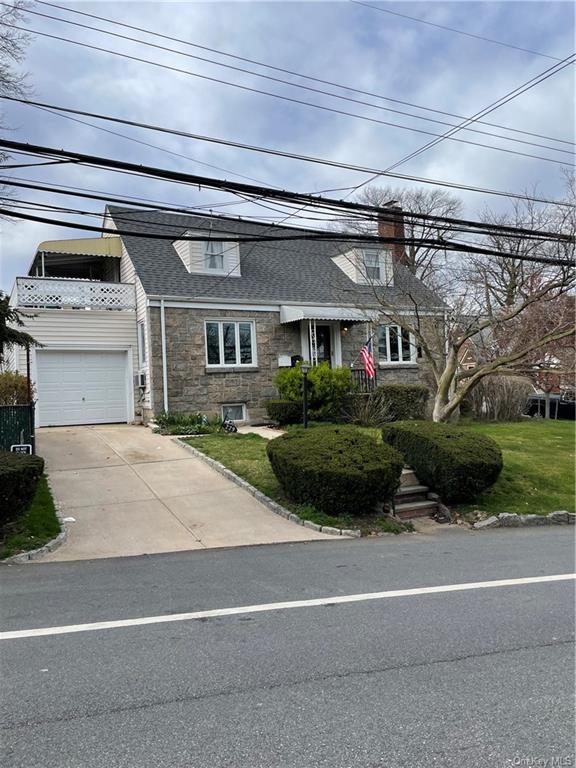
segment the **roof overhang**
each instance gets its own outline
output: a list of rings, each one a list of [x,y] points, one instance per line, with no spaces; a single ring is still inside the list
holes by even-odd
[[[375,321],[379,318],[379,312],[375,310],[368,310],[350,307],[352,308],[325,306],[302,306],[280,305],[280,321],[282,324],[305,320],[326,320],[363,323]]]

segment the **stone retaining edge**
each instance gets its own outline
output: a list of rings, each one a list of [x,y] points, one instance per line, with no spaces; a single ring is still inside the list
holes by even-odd
[[[361,531],[357,529],[341,529],[328,526],[321,526],[311,521],[301,519],[298,515],[290,511],[267,496],[221,463],[213,459],[177,437],[171,439],[180,445],[195,456],[202,460],[218,472],[246,491],[274,513],[290,521],[308,528],[312,530],[330,535],[354,537],[361,537]]]
[[[47,482],[51,493],[56,513],[61,529],[60,533],[54,538],[38,549],[26,551],[9,557],[1,561],[1,563],[20,563],[29,561],[39,559],[45,555],[56,550],[66,541],[68,534],[68,527],[64,520],[64,516],[59,502],[53,491],[48,474],[46,476]]]
[[[503,527],[527,527],[566,524],[576,524],[576,513],[564,511],[555,511],[544,515],[530,514],[524,515],[520,515],[512,513],[502,513],[497,516],[492,516],[477,522],[472,526],[474,530],[482,530]]]

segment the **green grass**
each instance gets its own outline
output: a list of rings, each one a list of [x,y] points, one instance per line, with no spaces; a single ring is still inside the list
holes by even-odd
[[[60,524],[57,517],[52,497],[45,476],[39,480],[34,498],[29,508],[20,516],[6,525],[0,535],[0,560],[21,552],[39,548],[57,536],[60,531]]]
[[[505,512],[544,514],[557,510],[575,511],[575,429],[573,421],[536,420],[506,423],[470,423],[462,427],[493,438],[503,450],[504,468],[498,480],[492,488],[480,496],[472,503],[460,506],[459,511],[466,512],[478,509],[494,514]]]
[[[267,440],[259,435],[251,434],[223,434],[205,435],[200,439],[185,440],[193,447],[221,463],[273,500],[307,520],[323,525],[339,527],[350,527],[340,518],[324,514],[313,507],[295,504],[286,497],[273,472],[266,453]]]
[[[347,529],[360,528],[364,536],[374,533],[399,533],[413,530],[411,523],[396,523],[381,516],[373,514],[355,516],[349,515],[329,515],[310,505],[297,504],[287,498],[273,472],[266,453],[267,440],[259,435],[251,434],[217,434],[204,436],[200,439],[184,440],[198,450],[221,463],[269,497],[286,508],[295,513],[302,519],[311,521],[319,525]],[[317,428],[328,425],[324,423]]]

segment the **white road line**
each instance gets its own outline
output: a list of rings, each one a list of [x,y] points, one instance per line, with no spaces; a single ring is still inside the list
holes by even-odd
[[[307,608],[386,599],[390,598],[415,596],[542,583],[576,580],[576,573],[488,581],[394,590],[310,599],[207,610],[184,613],[80,624],[0,632],[0,640],[9,640],[113,629],[205,619],[298,608]]]

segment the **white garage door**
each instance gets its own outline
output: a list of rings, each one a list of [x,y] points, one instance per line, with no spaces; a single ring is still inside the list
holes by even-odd
[[[125,352],[107,351],[59,351],[37,350],[37,374],[36,378],[39,425],[46,426],[124,422],[128,421],[127,370],[127,356]]]

